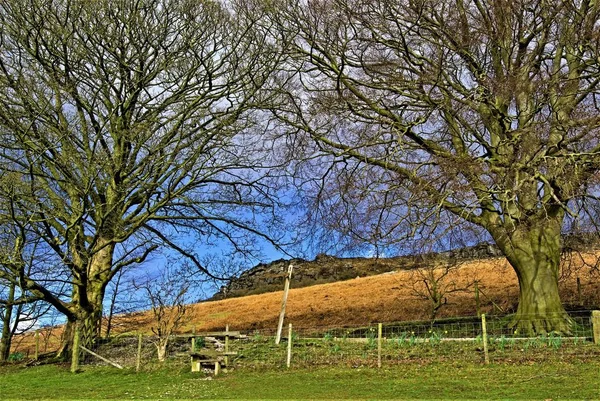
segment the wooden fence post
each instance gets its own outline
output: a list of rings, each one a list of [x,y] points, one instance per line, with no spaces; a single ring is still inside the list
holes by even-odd
[[[195,335],[195,326],[193,326],[192,331],[191,344],[191,348],[190,352],[195,352],[196,345],[195,342],[196,342]]]
[[[38,360],[39,354],[39,339],[40,335],[39,330],[36,330],[35,333],[35,354],[34,356],[35,360]]]
[[[592,321],[593,331],[593,335],[594,343],[598,345],[600,345],[600,310],[594,310],[591,317]]]
[[[475,286],[475,294],[476,312],[477,316],[480,316],[480,300],[479,289],[478,280],[476,280],[474,284]]]
[[[489,360],[488,345],[487,330],[485,313],[481,313],[482,331],[483,343],[485,364],[489,364],[490,362]]]
[[[577,277],[577,289],[578,299],[578,303],[581,307],[583,304],[582,297],[581,282],[580,277]]]
[[[142,333],[139,333],[138,336],[138,343],[136,361],[136,372],[138,372],[140,371],[141,361],[142,341],[143,336]]]
[[[292,341],[292,325],[290,322],[288,329],[288,335],[287,354],[287,363],[286,361],[287,368],[290,368],[291,364]]]
[[[226,354],[229,352],[229,325],[226,325],[225,332],[225,347],[224,349]],[[227,355],[224,358],[224,362],[225,366],[228,366],[229,364],[229,358]]]
[[[76,321],[75,324],[73,341],[72,348],[71,373],[75,373],[79,370],[80,340],[80,333],[79,322]]]
[[[286,306],[290,285],[293,269],[293,264],[289,264],[287,275],[285,279],[284,292],[282,302],[281,312],[280,313],[276,339],[275,343],[278,345],[280,343],[283,326],[284,319]]]
[[[382,366],[381,353],[382,355],[382,323],[379,323],[378,326],[378,368],[381,368]]]

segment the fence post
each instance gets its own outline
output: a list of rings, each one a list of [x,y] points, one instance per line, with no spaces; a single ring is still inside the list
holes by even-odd
[[[79,322],[77,321],[73,324],[75,325],[74,332],[72,348],[71,373],[76,373],[79,369],[79,358],[80,352],[79,348],[80,344],[80,333]]]
[[[191,348],[190,352],[195,352],[196,345],[195,344],[195,326],[193,326],[192,331],[191,344]]]
[[[382,323],[379,323],[378,326],[378,368],[381,368],[382,366],[381,356],[382,352]]]
[[[141,360],[142,340],[143,335],[141,334],[143,333],[139,333],[138,336],[138,343],[136,361],[136,372],[140,372]]]
[[[290,368],[291,364],[291,360],[292,342],[292,325],[290,322],[288,329],[288,335],[287,354],[287,363],[286,361],[287,368]]]
[[[39,354],[39,339],[40,333],[39,335],[39,330],[36,330],[35,333],[35,352],[34,359],[37,360],[38,360]]]
[[[229,351],[229,325],[226,325],[225,332],[225,351],[226,355],[224,358],[224,362],[225,366],[228,366],[229,364],[229,358],[227,355],[227,354]]]
[[[476,312],[477,316],[480,316],[480,300],[479,291],[478,280],[476,280],[474,284],[475,286],[475,294]]]
[[[578,278],[576,279],[577,285],[578,303],[581,307],[583,304],[582,297],[581,282],[580,277],[576,277]]]
[[[293,264],[289,264],[287,275],[285,278],[284,289],[281,310],[279,317],[278,325],[275,343],[279,345],[281,337],[285,315],[286,306],[293,270]]]
[[[600,345],[600,310],[596,310],[592,311],[592,317],[593,335],[594,343],[598,345]]]
[[[482,331],[483,343],[485,364],[489,364],[490,362],[489,360],[488,345],[487,330],[485,313],[481,313]]]

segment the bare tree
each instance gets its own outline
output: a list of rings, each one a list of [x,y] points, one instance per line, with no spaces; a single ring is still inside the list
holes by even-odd
[[[453,225],[463,220],[463,227],[483,229],[495,241],[518,275],[520,290],[519,304],[513,325],[519,332],[569,332],[571,321],[560,301],[557,282],[562,245],[561,235],[566,223],[586,213],[582,205],[597,194],[600,144],[600,72],[598,61],[600,54],[600,5],[594,1],[492,1],[470,0],[403,1],[327,0],[311,1],[301,4],[284,0],[264,8],[279,25],[279,32],[288,53],[283,83],[278,89],[280,101],[273,111],[292,135],[286,141],[308,148],[310,166],[321,166],[320,189],[332,184],[335,191],[317,190],[317,200],[326,199],[335,216],[359,234],[367,233],[380,239],[425,236],[433,227]]]
[[[158,361],[163,362],[166,360],[168,344],[171,336],[180,328],[184,321],[183,320],[188,309],[188,304],[191,300],[190,281],[186,279],[190,272],[183,270],[178,271],[168,267],[156,277],[147,277],[143,282],[133,285],[143,292],[145,297],[149,302],[150,309],[153,318],[152,325],[152,331],[157,337],[154,343],[157,349]]]
[[[410,271],[409,278],[402,285],[409,288],[412,294],[418,298],[424,300],[428,303],[429,317],[432,325],[433,325],[441,308],[448,304],[448,299],[451,294],[468,292],[474,286],[475,280],[468,280],[465,282],[459,282],[457,272],[461,265],[460,263],[453,263],[449,261],[444,262],[426,261],[426,265]]]
[[[266,28],[260,20],[245,18],[245,8],[213,1],[161,0],[103,0],[91,2],[86,0],[3,0],[0,5],[0,135],[3,144],[0,155],[4,168],[23,184],[19,198],[12,199],[13,217],[45,243],[57,263],[47,267],[53,276],[72,287],[67,300],[43,282],[19,269],[11,271],[25,290],[44,299],[67,317],[70,329],[76,321],[81,324],[82,344],[90,344],[98,335],[106,286],[122,268],[143,262],[157,247],[168,246],[191,260],[203,273],[211,273],[201,262],[194,242],[228,244],[237,252],[252,252],[251,236],[272,240],[268,225],[275,219],[273,189],[263,181],[268,174],[268,159],[258,153],[265,145],[260,134],[251,130],[255,120],[249,111],[258,100],[257,90],[269,77],[277,59],[266,39]]]
[[[14,335],[23,333],[35,326],[48,311],[49,305],[39,301],[43,298],[26,290],[20,278],[20,273],[37,278],[40,282],[44,282],[49,288],[54,288],[58,294],[62,285],[53,283],[53,279],[46,274],[46,254],[40,247],[40,240],[35,236],[32,240],[27,225],[19,224],[14,218],[13,201],[18,194],[9,174],[4,174],[0,179],[0,235],[0,328],[1,332],[0,343],[0,361],[6,361],[10,354],[11,346]]]

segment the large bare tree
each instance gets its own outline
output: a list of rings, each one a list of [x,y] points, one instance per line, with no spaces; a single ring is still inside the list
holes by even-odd
[[[11,202],[18,220],[26,222],[28,233],[43,240],[58,262],[48,266],[52,275],[73,286],[68,300],[22,270],[12,270],[24,291],[43,298],[67,316],[70,328],[79,323],[85,345],[97,337],[106,286],[122,268],[143,262],[158,246],[168,246],[192,260],[201,270],[208,271],[192,246],[228,242],[241,252],[247,249],[246,233],[267,238],[268,219],[274,216],[272,190],[261,181],[267,174],[267,159],[259,152],[264,145],[259,134],[252,131],[253,119],[249,111],[257,100],[256,91],[267,80],[277,60],[267,42],[262,21],[248,18],[244,7],[212,1],[166,0],[1,0],[0,5],[0,156],[4,171],[12,174],[20,184],[20,195]],[[259,209],[265,218],[256,217]]]
[[[418,224],[460,220],[489,232],[516,272],[520,286],[520,300],[514,324],[522,332],[568,332],[571,322],[559,299],[557,282],[562,244],[561,235],[568,220],[579,218],[584,198],[597,196],[600,141],[600,4],[592,0],[322,0],[301,2],[281,1],[265,9],[279,25],[279,37],[284,39],[289,55],[285,70],[287,79],[280,89],[281,99],[275,113],[295,135],[293,144],[309,145],[312,166],[323,163],[322,159],[315,163],[318,154],[329,156],[329,166],[321,178],[323,183],[335,185],[335,194],[323,187],[317,196],[327,198],[341,220],[358,222],[364,229],[353,232],[380,238],[419,233]]]

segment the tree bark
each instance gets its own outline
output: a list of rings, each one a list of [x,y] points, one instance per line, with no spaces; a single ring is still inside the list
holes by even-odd
[[[541,334],[552,332],[567,334],[571,332],[572,321],[566,312],[560,299],[558,283],[562,245],[561,240],[561,219],[557,218],[553,220],[545,219],[534,224],[523,224],[507,236],[496,235],[495,238],[517,275],[520,288],[518,308],[511,325],[515,332],[526,335]]]
[[[159,340],[160,341],[156,344],[157,352],[157,358],[160,363],[165,362],[166,358],[168,341],[163,342]]]
[[[83,346],[91,349],[100,336],[102,319],[104,294],[107,281],[103,279],[94,282],[90,282],[86,285],[85,292],[78,291],[74,291],[73,300],[71,308],[72,312],[72,317],[70,317],[62,337],[62,344],[57,356],[67,358],[71,354],[74,332],[73,328],[75,324],[79,324],[80,344]]]
[[[15,285],[11,282],[9,289],[8,300],[2,319],[3,327],[2,332],[2,336],[0,340],[0,362],[7,361],[10,355],[10,351],[12,340],[11,319],[12,321],[13,307],[12,302],[14,301],[15,293]]]

